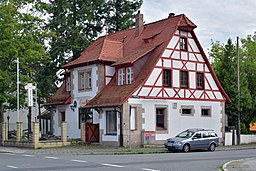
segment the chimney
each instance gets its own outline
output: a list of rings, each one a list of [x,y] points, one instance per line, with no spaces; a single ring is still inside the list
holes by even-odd
[[[136,36],[139,36],[141,32],[143,29],[143,14],[140,14],[140,9],[136,15],[136,16],[135,20],[136,18],[135,24],[135,28]]]
[[[169,13],[169,17],[168,18],[174,17],[175,15],[175,13]]]

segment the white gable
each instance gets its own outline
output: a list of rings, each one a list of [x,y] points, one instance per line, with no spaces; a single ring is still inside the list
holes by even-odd
[[[207,100],[217,101],[224,100],[222,94],[217,85],[207,64],[208,63],[200,51],[198,46],[191,33],[184,31],[176,31],[175,35],[174,35],[166,48],[160,58],[152,72],[140,90],[135,92],[134,95],[139,96],[151,98],[153,97],[156,98],[176,99]],[[186,40],[187,44],[187,50],[180,50],[180,37],[183,37],[182,41]],[[187,76],[187,81],[182,81],[180,77],[184,74],[183,70]],[[168,80],[167,85],[163,86],[164,81]],[[199,78],[203,78],[203,85],[199,79]],[[181,88],[181,84],[186,85],[187,82],[187,86]],[[181,75],[181,70],[183,74]],[[164,75],[164,73],[169,75]]]

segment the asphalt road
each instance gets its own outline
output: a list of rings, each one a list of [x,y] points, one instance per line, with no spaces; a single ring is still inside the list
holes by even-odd
[[[70,156],[66,155],[54,156],[32,155],[21,154],[5,153],[0,153],[0,171],[7,171],[11,170],[24,171],[54,171],[58,170],[77,171],[103,171],[143,171],[191,171],[218,171],[221,166],[228,161],[245,158],[256,157],[256,149],[251,149],[249,150],[241,150],[206,152],[173,153],[153,154],[120,155],[76,155]]]

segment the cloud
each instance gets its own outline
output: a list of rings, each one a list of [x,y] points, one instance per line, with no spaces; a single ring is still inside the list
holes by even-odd
[[[211,40],[218,41],[226,43],[227,39],[231,38],[235,41],[236,36],[239,36],[241,38],[245,38],[256,31],[256,14],[255,16],[256,5],[255,0],[244,0],[242,1],[228,0],[167,0],[144,0],[141,11],[144,15],[144,19],[146,23],[156,21],[168,17],[169,12],[174,12],[175,14],[179,14],[183,13],[189,18],[198,26],[195,30],[195,32],[201,44],[205,49],[209,48],[211,44]]]

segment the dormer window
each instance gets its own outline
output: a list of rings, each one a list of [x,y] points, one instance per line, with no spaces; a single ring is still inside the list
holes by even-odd
[[[66,91],[71,91],[71,80],[70,76],[66,78]]]
[[[124,68],[120,68],[122,69],[118,69],[118,85],[124,85],[124,77],[125,79],[124,74]]]
[[[131,67],[127,67],[126,70],[126,84],[131,84],[132,83],[133,73],[132,68]]]
[[[122,68],[118,69],[118,85],[131,84],[133,79],[133,72],[132,67],[125,67],[127,68]]]
[[[187,38],[183,37],[180,37],[180,50],[188,51],[187,50]]]

